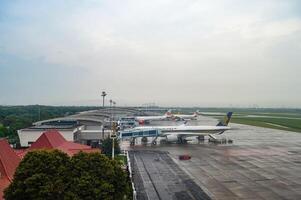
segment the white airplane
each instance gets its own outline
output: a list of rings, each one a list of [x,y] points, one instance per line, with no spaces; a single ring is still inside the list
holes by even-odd
[[[183,143],[187,140],[184,139],[188,137],[199,136],[208,136],[212,138],[216,139],[214,135],[215,134],[221,134],[226,131],[231,129],[228,125],[232,115],[232,112],[228,112],[223,121],[222,123],[221,121],[215,126],[186,126],[186,123],[178,126],[156,126],[150,127],[152,126],[136,127],[131,130],[151,130],[155,129],[160,131],[160,137],[166,137],[166,141],[172,142],[179,141],[177,142]]]
[[[177,120],[196,120],[198,115],[199,115],[199,111],[197,109],[197,111],[190,115],[184,114],[171,114],[171,118]]]
[[[148,123],[150,121],[157,121],[164,120],[170,117],[171,115],[169,111],[167,111],[164,115],[158,116],[137,116],[136,115],[135,120],[141,125]]]

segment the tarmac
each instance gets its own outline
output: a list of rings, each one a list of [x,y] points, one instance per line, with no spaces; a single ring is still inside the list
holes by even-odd
[[[123,148],[130,150],[130,159],[133,164],[134,174],[134,182],[138,190],[137,199],[239,199],[301,199],[301,133],[297,133],[271,129],[235,124],[229,124],[233,129],[219,136],[221,138],[225,137],[234,141],[233,144],[214,144],[207,141],[200,142],[193,140],[187,144],[164,144],[160,143],[155,146],[138,144],[138,145],[130,147],[126,141],[121,144]],[[218,122],[215,119],[201,116],[197,121],[189,121],[190,124],[201,125],[199,124],[214,125]],[[192,156],[191,160],[183,161],[178,159],[178,155],[188,154]],[[176,122],[156,122],[157,125],[162,125],[173,124]]]

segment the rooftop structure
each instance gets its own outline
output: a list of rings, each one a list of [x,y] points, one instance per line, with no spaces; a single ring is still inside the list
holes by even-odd
[[[28,150],[29,151],[37,149],[57,149],[62,151],[66,153],[70,156],[72,156],[77,153],[81,151],[86,152],[100,152],[100,150],[98,149],[94,149],[89,146],[76,143],[68,141],[56,130],[51,130],[45,132],[38,138],[36,142],[34,142]]]

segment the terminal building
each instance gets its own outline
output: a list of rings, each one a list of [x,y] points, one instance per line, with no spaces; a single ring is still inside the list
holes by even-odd
[[[57,121],[49,122],[23,129],[19,130],[18,129],[18,134],[20,141],[21,148],[22,147],[30,147],[32,143],[33,143],[41,136],[43,132],[51,130],[58,130],[64,138],[68,141],[75,141],[75,135],[76,135],[83,129],[83,125],[79,125],[77,121],[64,120],[62,121]]]
[[[106,108],[99,110],[87,111],[65,117],[57,118],[41,121],[35,122],[32,127],[27,128],[18,130],[18,134],[20,141],[21,147],[30,147],[32,143],[36,141],[42,134],[43,132],[55,129],[60,132],[63,137],[68,141],[75,142],[88,145],[93,147],[97,147],[100,143],[100,141],[110,135],[110,130],[111,120],[117,120],[117,116],[120,117],[134,116],[139,115],[143,115],[144,113],[135,109],[129,108]]]

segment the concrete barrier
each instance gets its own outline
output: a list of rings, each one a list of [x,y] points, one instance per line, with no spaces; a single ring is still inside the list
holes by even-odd
[[[133,195],[133,200],[137,200],[137,198],[135,186],[133,180],[132,173],[131,164],[129,156],[128,151],[126,151],[127,158],[128,168],[130,174],[129,174],[132,185]]]

